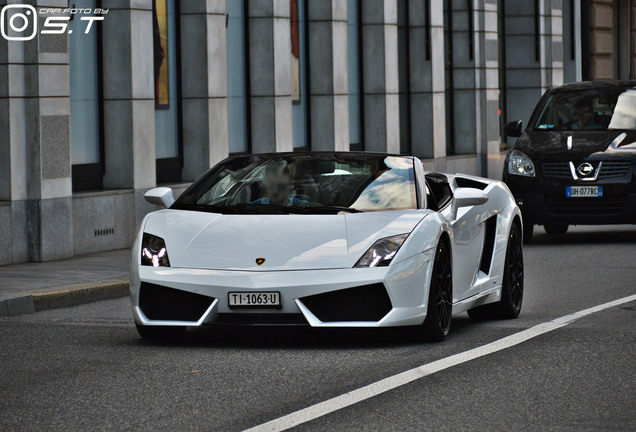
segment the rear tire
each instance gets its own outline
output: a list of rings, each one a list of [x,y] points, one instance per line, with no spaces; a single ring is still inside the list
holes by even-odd
[[[145,339],[160,341],[178,340],[183,336],[186,330],[186,327],[178,326],[149,326],[143,325],[136,323],[135,325],[140,336]]]
[[[523,254],[520,230],[517,224],[513,224],[508,239],[504,268],[501,300],[495,303],[489,304],[468,310],[468,314],[471,319],[475,320],[498,319],[496,318],[511,319],[516,318],[519,314],[521,310],[523,299]]]
[[[434,260],[430,286],[426,318],[421,328],[423,339],[429,341],[441,341],[448,335],[451,323],[452,307],[452,273],[450,249],[447,242],[443,240],[437,246]]]
[[[550,224],[546,224],[545,223],[544,228],[547,234],[554,235],[552,234],[560,235],[565,234],[568,230],[569,226],[568,224],[558,223],[552,223]]]

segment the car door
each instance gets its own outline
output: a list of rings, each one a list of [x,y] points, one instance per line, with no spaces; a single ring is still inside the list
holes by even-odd
[[[453,233],[452,239],[453,293],[453,302],[460,301],[478,293],[478,287],[473,286],[477,273],[483,247],[485,228],[483,221],[483,205],[479,206],[465,207],[458,209],[456,217],[452,218],[451,205],[447,205],[440,211],[451,224]],[[444,187],[450,188],[447,182]]]

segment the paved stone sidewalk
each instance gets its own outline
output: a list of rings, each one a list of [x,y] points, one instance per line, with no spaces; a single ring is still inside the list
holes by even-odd
[[[29,263],[0,266],[0,316],[17,315],[51,308],[66,307],[89,302],[128,295],[128,276],[130,253],[129,249],[123,249],[79,256],[69,259],[39,263]]]

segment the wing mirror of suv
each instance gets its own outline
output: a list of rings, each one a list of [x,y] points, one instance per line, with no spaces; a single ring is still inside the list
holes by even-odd
[[[519,137],[522,133],[522,122],[521,120],[518,120],[514,121],[508,122],[504,125],[503,130],[506,136],[513,137]]]
[[[162,187],[158,187],[147,191],[144,196],[145,200],[149,203],[167,208],[170,207],[175,200],[173,194],[172,188]]]
[[[488,196],[481,190],[473,188],[459,188],[454,191],[453,198],[451,206],[451,218],[455,219],[457,214],[457,210],[462,207],[466,207],[480,205],[486,203],[488,200]]]

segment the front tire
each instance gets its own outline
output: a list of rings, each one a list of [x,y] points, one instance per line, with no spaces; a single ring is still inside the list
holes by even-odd
[[[422,334],[424,339],[430,341],[441,341],[448,335],[451,323],[452,307],[452,273],[450,249],[447,242],[442,239],[437,247],[433,265],[429,294],[426,319],[423,324]]]
[[[183,336],[186,330],[186,327],[178,326],[148,326],[135,323],[138,333],[142,338],[150,340],[161,341],[178,340]]]
[[[522,244],[520,230],[517,224],[513,224],[508,239],[504,269],[501,300],[495,303],[477,307],[469,310],[468,314],[472,320],[477,320],[494,319],[498,318],[511,319],[516,318],[519,314],[521,310],[523,298],[523,277],[524,273]]]

